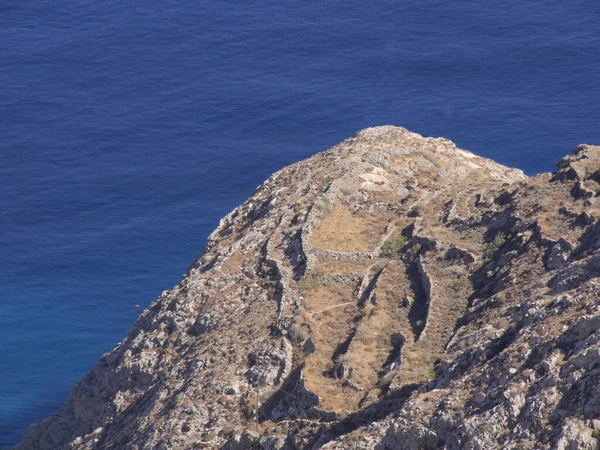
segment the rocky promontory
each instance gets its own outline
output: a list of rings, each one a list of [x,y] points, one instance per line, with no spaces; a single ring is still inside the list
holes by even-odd
[[[600,199],[600,147],[582,145],[558,163],[556,172],[532,177],[460,149],[446,139],[425,138],[396,126],[369,128],[330,149],[275,173],[243,204],[221,220],[202,253],[177,286],[164,293],[145,310],[128,334],[74,387],[66,404],[54,415],[30,427],[16,449],[266,449],[580,449],[600,449]]]

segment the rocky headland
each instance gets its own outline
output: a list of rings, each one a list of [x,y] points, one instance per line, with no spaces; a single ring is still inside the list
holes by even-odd
[[[600,449],[600,212],[600,147],[582,145],[558,163],[556,172],[532,177],[460,149],[448,140],[427,138],[393,126],[369,128],[330,149],[273,174],[246,202],[226,216],[209,238],[205,250],[177,286],[165,292],[142,314],[125,338],[74,387],[67,402],[55,415],[29,427],[17,449],[269,449]]]

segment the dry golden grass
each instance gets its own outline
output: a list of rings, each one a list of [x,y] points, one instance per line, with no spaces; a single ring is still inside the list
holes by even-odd
[[[304,371],[308,387],[321,397],[321,407],[328,410],[355,411],[364,392],[376,387],[385,363],[393,349],[391,335],[399,332],[407,338],[402,350],[402,364],[395,377],[395,382],[401,385],[426,381],[434,377],[434,362],[443,355],[444,348],[453,333],[454,325],[465,309],[470,291],[470,283],[456,283],[467,275],[449,269],[429,267],[430,274],[436,281],[426,334],[416,343],[412,328],[408,318],[409,308],[403,306],[404,297],[413,294],[403,265],[400,261],[389,261],[376,286],[377,304],[374,308],[369,304],[370,311],[363,311],[363,319],[358,326],[356,334],[348,352],[340,357],[340,361],[353,369],[350,381],[364,390],[360,393],[341,387],[342,381],[323,376],[323,372],[331,369],[336,361],[331,360],[336,347],[346,339],[354,324],[354,318],[360,313],[352,302],[352,287],[325,284],[306,291],[304,303],[311,326],[316,351],[308,357]]]
[[[304,294],[304,307],[306,311],[306,318],[312,330],[312,340],[315,348],[314,352],[306,358],[305,367],[303,372],[308,388],[321,397],[320,407],[327,410],[350,411],[355,410],[359,399],[352,390],[341,386],[342,381],[323,375],[333,367],[332,357],[338,345],[345,341],[353,327],[356,311],[351,287],[340,285],[324,285],[308,290]]]
[[[314,229],[312,237],[312,244],[314,248],[324,250],[348,252],[364,252],[372,250],[377,244],[385,232],[385,229],[389,222],[390,215],[383,214],[375,216],[362,213],[360,214],[352,214],[341,205],[336,205],[331,213]]]
[[[364,317],[359,326],[349,351],[340,358],[348,366],[353,368],[351,380],[353,384],[363,388],[365,392],[376,387],[383,367],[393,349],[391,337],[395,333],[402,333],[409,340],[413,340],[411,328],[407,318],[408,310],[401,306],[408,283],[402,264],[396,261],[388,262],[386,270],[381,276],[375,291],[377,298],[377,306],[368,304],[363,313]]]
[[[409,308],[402,306],[405,295],[412,295],[410,283],[400,262],[393,261],[389,264],[379,280],[376,290],[377,305],[372,316],[361,323],[354,343],[347,357],[355,365],[362,360],[363,364],[356,375],[365,383],[372,383],[388,357],[393,348],[390,338],[393,333],[401,333],[407,338],[402,350],[402,364],[396,376],[396,383],[403,384],[418,383],[431,379],[434,375],[434,362],[443,355],[445,346],[452,335],[455,323],[465,310],[470,292],[470,283],[456,283],[457,279],[466,275],[447,270],[429,268],[430,274],[435,279],[434,298],[432,302],[426,334],[416,343],[412,328],[408,318]],[[374,349],[372,342],[377,342]],[[363,340],[363,345],[357,344]]]
[[[570,208],[576,215],[586,210],[588,214],[597,215],[600,210],[592,207],[586,207],[583,201],[573,201],[570,193],[570,189],[568,185],[551,185],[545,184],[540,186],[532,183],[536,187],[527,198],[520,199],[525,207],[534,208],[538,209],[535,214],[542,233],[548,239],[556,240],[563,238],[575,242],[579,236],[579,230],[571,227],[569,222],[558,212],[563,204],[570,204]]]
[[[352,381],[354,384],[366,389],[373,387],[377,382],[379,378],[378,374],[381,370],[392,349],[389,337],[390,330],[394,328],[392,322],[393,317],[389,315],[387,310],[378,305],[374,310],[371,316],[364,319],[358,328],[357,333],[350,349],[343,359],[348,366],[353,368]]]
[[[418,383],[432,379],[434,372],[434,362],[439,357],[437,352],[431,353],[427,351],[429,346],[424,340],[419,343],[408,342],[403,348],[402,354],[403,358],[401,368],[396,377],[395,381],[401,385],[408,384]]]
[[[320,283],[305,289],[303,305],[307,312],[318,311],[328,307],[352,301],[352,287],[345,285],[339,285],[327,283]]]
[[[471,287],[469,283],[456,284],[459,275],[428,267],[429,274],[436,281],[432,292],[433,298],[430,308],[426,333],[418,342],[408,341],[403,350],[403,362],[397,381],[401,384],[420,382],[431,379],[434,374],[434,362],[442,356],[445,347],[454,332],[454,326],[466,309],[469,295],[471,294]]]
[[[351,273],[363,273],[373,264],[373,260],[369,259],[353,260],[337,260],[329,258],[325,258],[313,269],[313,274],[317,275],[318,274],[327,275]]]
[[[410,286],[410,282],[405,273],[403,264],[397,262],[389,263],[385,271],[381,276],[377,287],[375,291],[378,301],[376,314],[373,314],[373,324],[369,323],[369,326],[378,328],[380,333],[379,339],[383,344],[387,350],[386,354],[379,355],[377,362],[378,370],[381,370],[392,349],[391,336],[394,333],[400,333],[405,336],[406,342],[402,348],[403,362],[400,370],[405,370],[407,367],[406,362],[406,349],[410,347],[414,341],[414,337],[412,328],[408,319],[409,308],[403,306],[404,298],[408,295],[413,295]],[[416,368],[421,366],[415,365]]]
[[[434,375],[434,363],[443,353],[446,344],[452,335],[454,325],[466,307],[468,295],[468,286],[461,286],[460,292],[444,287],[456,278],[450,274],[434,274],[437,284],[434,301],[431,306],[430,322],[425,336],[419,342],[414,342],[414,334],[408,318],[409,308],[401,306],[405,296],[412,294],[409,281],[401,264],[395,261],[390,263],[380,278],[375,292],[377,296],[377,305],[370,316],[362,321],[350,349],[343,359],[346,364],[354,369],[351,380],[355,384],[367,390],[373,388],[379,380],[383,366],[393,349],[391,335],[399,332],[407,338],[402,350],[402,364],[396,375],[396,383],[403,384],[417,383],[432,379]]]
[[[400,195],[395,191],[386,190],[388,191],[368,191],[368,198],[370,203],[386,203],[394,205],[401,201],[404,197],[404,195]]]

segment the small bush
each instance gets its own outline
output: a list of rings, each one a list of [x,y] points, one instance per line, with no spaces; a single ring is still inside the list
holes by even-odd
[[[309,276],[309,277],[302,278],[298,283],[298,287],[300,291],[304,291],[318,288],[321,284],[321,283],[318,279]]]
[[[418,243],[414,245],[407,251],[410,260],[412,260],[416,259],[419,254],[420,254],[422,249],[422,245],[419,243]]]
[[[294,323],[290,326],[289,334],[290,332],[290,337],[294,342],[298,343],[302,343],[306,341],[310,336],[310,332],[308,327],[303,324],[301,325]]]
[[[407,242],[407,238],[401,234],[396,234],[398,235],[393,236],[386,240],[382,246],[380,255],[381,257],[392,258],[398,256],[401,249]]]
[[[310,336],[310,331],[306,323],[306,311],[303,307],[299,307],[292,321],[289,331],[291,339],[296,342],[299,343],[305,342]]]
[[[508,240],[508,236],[504,233],[499,233],[492,242],[488,243],[484,251],[484,257],[488,260],[493,258],[499,250]]]
[[[468,275],[463,275],[449,283],[449,287],[456,292],[462,291],[468,289],[471,285]]]
[[[226,438],[230,438],[233,437],[236,431],[236,427],[230,424],[225,424],[219,433],[220,435]]]
[[[331,214],[333,210],[333,208],[331,204],[328,200],[324,199],[320,199],[315,202],[314,207],[319,211],[325,216],[327,216]]]
[[[216,431],[212,430],[205,434],[204,439],[205,441],[209,442],[213,440],[217,437],[217,435]]]
[[[344,436],[344,441],[347,442],[357,442],[361,440],[361,435],[356,433],[355,433]]]

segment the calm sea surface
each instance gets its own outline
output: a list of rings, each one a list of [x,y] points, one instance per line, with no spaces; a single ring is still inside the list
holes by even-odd
[[[163,290],[175,284],[200,251],[219,218],[241,202],[272,172],[330,146],[366,126],[397,124],[425,135],[449,137],[460,146],[532,174],[553,169],[554,163],[580,142],[600,143],[600,4],[596,1],[520,0],[448,1],[224,1],[6,0],[0,4],[0,447],[15,444],[27,425],[54,412],[67,398],[69,389],[107,351],[119,341],[141,311]]]

